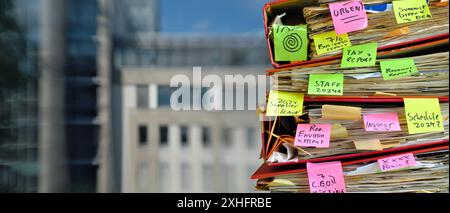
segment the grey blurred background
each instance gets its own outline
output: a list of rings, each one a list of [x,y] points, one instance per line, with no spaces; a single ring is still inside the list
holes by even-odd
[[[254,111],[172,111],[169,105],[170,95],[176,88],[169,87],[170,77],[181,72],[191,77],[192,66],[201,66],[203,73],[255,75],[262,74],[270,66],[264,36],[262,13],[263,0],[126,0],[0,0],[0,192],[252,192],[254,183],[248,178],[259,164],[260,137],[258,118]],[[246,92],[235,89],[235,93]],[[200,88],[203,93],[208,88]]]

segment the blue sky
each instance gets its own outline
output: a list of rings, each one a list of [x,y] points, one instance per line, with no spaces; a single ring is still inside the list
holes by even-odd
[[[159,0],[160,18],[160,30],[163,32],[190,32],[213,33],[229,33],[252,32],[259,32],[263,31],[262,7],[267,0]]]

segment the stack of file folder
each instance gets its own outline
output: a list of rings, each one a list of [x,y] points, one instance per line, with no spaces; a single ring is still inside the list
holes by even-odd
[[[390,93],[402,96],[444,96],[448,95],[449,67],[449,52],[438,52],[440,53],[427,54],[410,57],[399,57],[399,59],[404,58],[414,59],[416,67],[420,71],[415,74],[406,77],[385,81],[380,71],[380,66],[378,61],[375,66],[356,68],[340,68],[340,60],[336,59],[303,67],[294,67],[282,70],[272,70],[268,72],[274,72],[273,77],[274,89],[286,91],[295,91],[307,93],[308,88],[308,78],[310,74],[325,74],[340,73],[344,74],[344,95],[350,96],[374,95],[377,93]],[[401,50],[397,50],[395,54],[398,54]]]
[[[268,50],[272,65],[276,68],[280,68],[312,63],[332,59],[337,59],[342,52],[342,50],[331,51],[326,53],[318,54],[316,48],[314,37],[322,33],[330,32],[334,29],[330,11],[328,7],[329,3],[345,2],[341,0],[278,0],[266,4],[263,9],[265,32],[267,40]],[[352,45],[355,45],[370,42],[377,42],[379,51],[387,51],[419,44],[429,43],[419,48],[436,48],[435,45],[440,41],[448,39],[448,34],[449,24],[448,13],[449,9],[447,0],[427,0],[432,18],[416,21],[398,24],[395,18],[392,4],[394,0],[363,0],[364,6],[367,13],[367,27],[363,29],[347,33],[349,39]],[[277,21],[287,25],[296,25],[303,24],[307,26],[308,31],[307,35],[309,39],[308,60],[294,61],[281,61],[275,59],[275,49],[273,33],[273,27]]]
[[[364,0],[364,4],[368,11],[372,9],[376,11],[375,13],[368,13],[368,27],[362,30],[348,33],[349,38],[354,45],[373,41],[378,42],[379,47],[404,42],[409,42],[428,37],[433,37],[448,33],[449,22],[448,15],[448,4],[442,3],[438,0],[429,0],[429,9],[433,18],[419,21],[397,24],[393,10],[387,9],[392,7],[392,0]],[[317,54],[313,39],[314,35],[333,30],[333,24],[327,4],[323,4],[319,6],[305,7],[302,12],[309,30],[308,36],[313,40],[310,44],[311,50],[311,58],[322,57],[339,53],[339,51],[335,51],[320,55]]]
[[[411,0],[314,0],[308,1],[282,0],[267,3],[263,8],[269,54],[274,68],[265,72],[273,81],[271,90],[267,96],[267,104],[261,107],[262,148],[260,157],[264,161],[250,178],[257,180],[255,189],[274,192],[329,193],[349,192],[390,193],[410,192],[435,193],[449,193],[449,142],[448,138],[449,132],[449,47],[448,2],[444,0],[419,0],[411,4]],[[336,11],[354,19],[362,24],[342,28],[335,19]],[[324,35],[336,46],[318,53],[316,46],[333,44],[317,38]],[[296,51],[293,39],[308,47],[306,52]],[[351,57],[359,52],[365,55],[362,61]],[[301,57],[305,60],[276,60],[281,58],[294,59]],[[372,52],[364,46],[375,44]],[[404,15],[407,10],[414,16]],[[347,32],[338,32],[345,28]]]
[[[444,147],[438,147],[431,149],[423,149],[416,151],[412,151],[416,159],[416,165],[405,169],[388,172],[382,172],[378,167],[376,158],[368,158],[349,161],[342,161],[347,192],[370,193],[401,193],[405,192],[428,193],[448,193],[449,177],[449,168],[448,163],[449,159],[448,146]],[[308,193],[310,190],[308,184],[308,177],[306,173],[306,169],[300,165],[271,166],[263,165],[252,177],[259,178],[257,185],[257,189],[262,190],[269,190],[273,192],[295,192]]]

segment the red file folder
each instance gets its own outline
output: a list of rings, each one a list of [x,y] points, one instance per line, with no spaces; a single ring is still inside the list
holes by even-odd
[[[449,41],[448,34],[442,36],[430,37],[414,41],[416,42],[408,42],[403,45],[400,44],[396,45],[392,45],[378,48],[377,58],[379,59],[400,57],[413,54],[416,52],[421,52],[441,47],[448,47]],[[273,60],[272,63],[276,69],[271,69],[266,71],[267,74],[270,75],[277,72],[288,70],[294,68],[309,67],[313,67],[325,65],[330,64],[334,60],[340,59],[342,56],[341,54],[337,55],[321,58],[305,61],[282,65],[276,65]],[[271,54],[270,50],[271,51],[269,46],[269,54]]]
[[[269,32],[268,28],[273,20],[274,13],[280,13],[284,10],[288,11],[291,10],[299,11],[299,14],[301,14],[302,9],[307,6],[311,6],[315,4],[315,1],[311,1],[305,0],[306,1],[288,0],[276,0],[278,1],[267,2],[263,8],[263,15],[265,31],[266,40],[271,63],[274,68],[285,68],[302,65],[306,65],[315,63],[324,62],[337,59],[342,57],[341,54],[332,56],[303,61],[297,62],[292,62],[285,64],[281,64],[275,60],[273,47],[273,43],[269,37]],[[413,46],[417,49],[433,47],[433,45],[437,45],[441,44],[446,43],[448,44],[448,40],[449,34],[445,33],[446,34],[442,34],[425,37],[418,39],[378,47],[378,51],[381,52],[391,53],[396,52],[397,49],[401,49]]]
[[[410,146],[394,148],[386,150],[366,153],[361,153],[343,156],[336,156],[324,158],[315,159],[311,159],[300,162],[292,163],[284,163],[277,166],[270,165],[267,163],[263,163],[255,172],[251,177],[251,179],[259,179],[268,178],[276,176],[281,175],[306,172],[306,162],[314,162],[341,161],[343,166],[366,162],[367,163],[376,161],[381,158],[404,154],[409,153],[413,153],[414,155],[424,153],[436,151],[447,150],[449,149],[449,141],[447,140],[430,143]]]
[[[351,96],[325,96],[315,97],[305,96],[304,101],[305,104],[310,103],[369,103],[380,104],[399,103],[403,103],[403,98],[416,98],[413,96],[406,96],[402,97],[394,96],[367,96],[363,97]],[[391,148],[381,151],[375,151],[347,154],[337,156],[316,158],[312,159],[299,160],[294,162],[274,163],[266,163],[266,166],[279,166],[295,164],[303,164],[307,162],[317,162],[330,161],[339,159],[343,159],[359,157],[365,157],[370,156],[377,155],[381,153],[388,153],[395,152],[407,149],[413,149],[423,147],[432,146],[436,144],[448,143],[448,139],[444,141],[437,141],[423,144],[406,146],[399,147],[395,148]],[[271,122],[264,119],[261,126],[262,128],[262,141],[261,156],[265,161],[269,158],[272,153],[266,153],[267,146],[273,144],[272,142],[275,138],[272,137],[271,141],[269,141],[269,135],[266,130],[270,132]],[[438,98],[440,102],[448,102],[448,97],[428,97],[426,98]]]

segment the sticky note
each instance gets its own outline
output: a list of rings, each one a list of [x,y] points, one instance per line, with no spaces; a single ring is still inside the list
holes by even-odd
[[[307,163],[307,171],[309,184],[311,193],[345,193],[346,189],[342,167],[341,162],[337,161],[321,163]]]
[[[295,186],[295,182],[294,184],[291,180],[285,179],[275,179],[267,185],[269,186],[268,187],[286,186]]]
[[[331,130],[330,139],[332,139],[347,138],[349,136],[348,133],[347,128],[343,126],[339,123],[333,123],[331,127]]]
[[[364,125],[366,131],[373,132],[384,132],[397,131],[401,131],[401,129],[399,121],[398,114],[394,112],[387,112],[389,113],[371,114],[367,114],[363,115]]]
[[[414,59],[397,59],[395,60],[381,60],[380,63],[381,70],[383,77],[384,80],[387,80],[399,78],[404,76],[408,76],[415,73],[419,73],[414,62]]]
[[[302,114],[303,106],[304,95],[303,93],[272,90],[271,89],[267,105],[266,116],[293,116]]]
[[[369,139],[365,140],[357,140],[353,141],[356,149],[359,150],[370,150],[374,151],[374,150],[378,151],[383,150],[383,147],[379,139]]]
[[[318,34],[313,36],[314,44],[318,55],[342,49],[345,47],[351,46],[351,42],[348,36],[349,35],[345,33],[340,35],[336,35],[335,31],[329,31],[324,33]]]
[[[328,148],[330,144],[331,126],[331,124],[298,124],[297,127],[294,145],[296,146],[305,147]]]
[[[432,18],[428,5],[426,0],[397,0],[399,1],[394,1],[392,2],[396,20],[398,24],[416,21]]]
[[[350,120],[357,121],[361,119],[361,115],[362,109],[361,107],[339,106],[341,105],[330,105],[324,104],[326,105],[322,105],[322,119],[329,120]]]
[[[370,43],[369,43],[347,47],[343,49],[343,54],[341,62],[341,68],[359,67],[363,67],[374,66],[376,62],[377,50],[377,46],[378,46],[376,42],[372,42]]]
[[[311,74],[309,75],[308,94],[313,95],[343,95],[344,74]]]
[[[341,34],[354,31],[361,30],[366,28],[368,24],[368,20],[366,12],[364,6],[363,2],[360,0],[353,0],[351,1],[338,2],[329,4],[330,13],[332,18],[334,27],[337,34]]]
[[[444,127],[443,120],[440,108],[439,100],[436,98],[404,98],[405,110],[409,134],[425,133],[432,132],[440,131],[444,131]]]
[[[308,39],[307,34],[307,29],[306,25],[289,26],[279,25],[274,24],[273,27],[274,42],[275,54],[275,61],[302,61],[307,60]]]
[[[413,154],[411,153],[407,153],[409,154],[404,154],[391,157],[383,158],[377,160],[379,166],[382,171],[388,171],[395,170],[412,166],[415,166],[416,164],[415,158]]]

